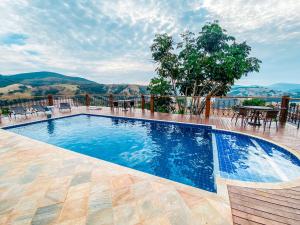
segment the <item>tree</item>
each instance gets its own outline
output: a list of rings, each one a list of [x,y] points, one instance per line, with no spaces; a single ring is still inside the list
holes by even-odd
[[[215,21],[203,26],[197,37],[194,33],[187,31],[181,35],[181,42],[175,43],[173,37],[166,34],[156,34],[151,48],[153,60],[157,64],[156,71],[159,77],[165,81],[169,81],[171,85],[171,90],[173,95],[198,96],[213,95],[226,95],[235,81],[252,72],[259,72],[261,62],[259,59],[250,56],[251,48],[246,42],[238,43],[234,37],[230,35]],[[156,85],[165,85],[161,82]]]

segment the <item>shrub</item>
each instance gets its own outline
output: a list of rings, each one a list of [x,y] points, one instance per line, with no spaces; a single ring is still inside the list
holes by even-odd
[[[265,101],[261,99],[251,99],[243,101],[243,106],[264,106],[266,105],[266,101]]]

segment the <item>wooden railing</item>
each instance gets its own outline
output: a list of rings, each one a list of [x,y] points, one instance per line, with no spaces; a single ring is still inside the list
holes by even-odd
[[[91,94],[84,94],[82,95],[68,95],[63,96],[59,95],[37,96],[33,96],[29,98],[0,98],[0,108],[3,115],[8,111],[10,107],[21,105],[28,108],[33,105],[44,105],[42,106],[52,105],[58,107],[60,103],[65,102],[69,103],[72,107],[87,106],[114,107],[114,102],[122,100],[126,100],[133,101],[135,108],[139,108],[143,110],[148,110],[152,113],[159,111],[163,112],[164,110],[171,113],[202,115],[208,118],[213,115],[215,116],[230,117],[233,115],[233,108],[242,105],[245,100],[250,99],[260,99],[265,100],[267,105],[280,109],[280,121],[292,123],[299,127],[300,115],[300,99],[292,98],[285,96],[269,97],[271,96],[227,96],[223,97],[217,96],[195,96],[191,97],[187,96],[165,96],[143,95],[115,95],[111,94],[107,95]],[[169,104],[167,108],[164,104]]]

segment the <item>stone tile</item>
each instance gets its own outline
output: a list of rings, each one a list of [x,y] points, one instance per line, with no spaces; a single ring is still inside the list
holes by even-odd
[[[196,221],[200,221],[198,222],[202,224],[221,225],[227,225],[231,224],[224,218],[222,214],[220,214],[208,201],[204,201],[196,207],[194,207],[191,211]]]
[[[204,200],[206,199],[203,197],[196,196],[193,194],[187,191],[179,190],[178,192],[181,197],[187,205],[187,206],[191,208],[199,204],[199,202],[203,201]]]
[[[113,213],[113,209],[110,207],[106,208],[100,208],[96,210],[89,211],[87,218],[87,225],[112,225],[114,224]]]
[[[79,218],[88,216],[87,215],[87,204],[88,199],[86,198],[82,198],[80,199],[71,199],[69,200],[64,202],[62,211],[58,220],[58,222],[61,222],[69,220]]]
[[[125,187],[112,190],[112,204],[114,207],[119,205],[129,203],[134,201],[134,196],[133,194],[130,186]]]
[[[35,211],[20,211],[14,210],[13,212],[9,214],[8,220],[4,223],[3,224],[23,225],[31,224],[33,216],[34,216]]]
[[[81,172],[77,174],[76,174],[72,180],[70,185],[73,186],[78,185],[84,183],[90,182],[91,174],[91,172]]]
[[[24,212],[28,213],[30,212],[34,214],[38,206],[39,195],[38,194],[36,199],[35,196],[26,196],[20,199],[18,203],[14,208],[14,211],[20,212]]]
[[[165,211],[164,207],[161,203],[158,195],[154,193],[149,193],[151,194],[148,194],[143,197],[139,197],[137,200],[136,205],[140,218],[140,219],[142,222],[153,219],[163,217],[161,216],[165,215]]]
[[[56,223],[53,225],[86,225],[86,217],[82,217],[80,218],[72,219],[61,222]]]
[[[148,194],[154,192],[154,189],[152,187],[150,182],[148,181],[144,181],[136,183],[135,182],[132,186],[131,184],[131,190],[135,198],[139,198],[143,197]]]
[[[47,206],[39,208],[38,208],[32,220],[32,225],[44,225],[53,223],[58,217],[62,208],[62,204],[54,204],[52,205]]]
[[[141,222],[140,221],[140,220],[136,205],[134,204],[136,203],[127,203],[129,204],[124,204],[117,206],[113,208],[114,218],[114,224],[117,225],[125,225],[123,224],[130,225],[135,225]]]
[[[168,216],[161,216],[163,217],[153,218],[152,218],[143,222],[142,225],[171,225],[171,224],[168,218],[166,217]]]
[[[91,212],[98,211],[103,209],[112,208],[112,204],[111,191],[109,190],[103,190],[105,191],[100,191],[91,193],[89,197],[88,207],[88,211]]]
[[[17,204],[19,200],[17,199],[4,199],[0,200],[0,215],[3,215],[9,213],[13,210],[15,205]]]
[[[67,197],[66,195],[66,200],[68,201],[72,199],[76,199],[87,198],[89,196],[90,190],[90,183],[83,183],[73,186],[71,186],[68,190]]]
[[[112,179],[112,187],[116,189],[119,188],[127,187],[128,186],[132,184],[133,184],[133,180],[131,176],[128,174],[122,174],[118,176],[117,176]]]

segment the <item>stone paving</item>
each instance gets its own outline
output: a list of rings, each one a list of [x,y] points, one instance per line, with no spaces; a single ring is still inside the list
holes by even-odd
[[[32,224],[36,225],[49,224],[70,224],[75,225],[86,224],[142,225],[150,224],[157,225],[214,224],[232,224],[228,196],[215,194],[164,179],[83,155],[30,139],[4,130],[0,130],[0,224]]]

